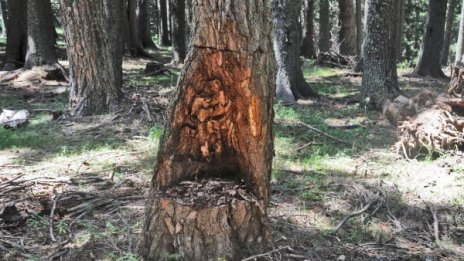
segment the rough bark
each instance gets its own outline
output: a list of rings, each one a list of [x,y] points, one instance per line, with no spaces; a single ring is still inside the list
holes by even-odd
[[[168,14],[167,3],[168,0],[158,0],[158,4],[159,18],[160,16],[159,23],[160,21],[158,34],[159,36],[159,44],[163,46],[167,46],[171,45],[169,34]]]
[[[446,20],[445,31],[444,37],[443,44],[440,56],[440,64],[445,67],[448,63],[450,46],[451,42],[451,36],[454,25],[454,20],[455,10],[457,6],[457,0],[449,0],[447,12],[447,16]]]
[[[91,0],[61,0],[61,9],[70,67],[71,88],[70,93],[70,105],[71,113],[76,116],[81,116],[99,114],[117,109],[122,97],[122,50],[120,37],[122,1],[108,0],[97,1]]]
[[[186,40],[186,31],[185,0],[170,0],[170,9],[172,29],[171,37],[173,54],[172,64],[181,64],[185,61],[187,45]]]
[[[330,30],[330,19],[329,15],[330,5],[329,0],[321,0],[320,2],[319,13],[319,40],[318,42],[319,52],[328,52],[330,49],[330,37],[331,39]]]
[[[140,44],[141,42],[142,48],[146,48],[155,49],[157,48],[151,37],[150,17],[152,17],[149,11],[149,0],[138,0],[140,8],[139,7],[138,20],[139,24],[138,26],[139,40]]]
[[[341,28],[339,33],[340,49],[340,53],[343,55],[357,55],[356,29],[356,25],[355,12],[353,0],[339,0],[339,7],[340,11],[339,16],[340,24]]]
[[[272,129],[273,102],[275,93],[275,64],[272,47],[272,29],[270,9],[266,0],[219,0],[212,5],[208,0],[194,0],[193,43],[178,83],[177,94],[160,145],[151,191],[147,205],[147,215],[140,252],[144,260],[167,260],[170,254],[178,254],[181,260],[201,261],[206,260],[240,260],[248,255],[265,250],[268,246],[270,239],[266,208],[269,201],[269,186],[273,146]],[[258,200],[253,203],[243,200],[214,207],[186,206],[171,198],[164,197],[163,193],[179,185],[182,181],[218,177],[226,178],[237,182],[242,180]]]
[[[314,40],[315,36],[314,19],[315,4],[315,0],[304,0],[305,11],[303,37],[301,48],[301,55],[307,58],[313,59],[317,57],[316,48]]]
[[[6,36],[7,32],[7,21],[8,17],[7,12],[6,0],[0,0],[0,18],[1,36]]]
[[[418,63],[414,71],[418,76],[428,76],[436,78],[441,78],[446,77],[441,69],[440,58],[440,54],[442,49],[446,15],[447,0],[429,0],[428,15],[426,24],[425,35],[421,47]]]
[[[151,58],[151,56],[144,48],[143,43],[143,39],[141,36],[142,32],[140,30],[140,22],[141,4],[141,0],[128,0],[127,7],[127,25],[126,26],[129,31],[128,44],[126,42],[125,46],[128,46],[129,50],[127,50],[131,56],[142,56]]]
[[[356,2],[356,36],[357,54],[360,55],[361,55],[362,51],[363,31],[363,21],[362,6],[363,0],[355,0]]]
[[[278,66],[277,83],[276,92],[277,90],[277,98],[282,101],[292,103],[299,99],[303,99],[313,97],[317,97],[317,93],[311,89],[307,82],[305,81],[301,67],[300,55],[301,37],[301,24],[298,19],[301,8],[302,1],[298,0],[272,0],[273,7],[274,25],[274,50]]]
[[[396,62],[396,35],[397,31],[395,26],[397,0],[367,0],[368,8],[366,28],[366,35],[363,48],[363,68],[362,91],[363,100],[367,105],[381,110],[387,100],[393,100],[399,93],[399,88],[397,79]]]
[[[13,70],[20,67],[24,65],[27,48],[27,0],[8,0],[8,9],[9,13],[7,35],[7,42],[5,58],[4,70]]]
[[[463,61],[464,47],[464,0],[463,0],[461,12],[461,15],[459,29],[458,41],[456,49],[456,55],[455,62],[456,64]]]
[[[28,44],[25,65],[25,69],[31,69],[32,67],[46,65],[54,65],[57,63],[57,59],[55,49],[55,29],[53,21],[53,14],[50,0],[28,0],[27,33]]]

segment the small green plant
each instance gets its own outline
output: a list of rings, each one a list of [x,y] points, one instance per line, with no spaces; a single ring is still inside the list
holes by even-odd
[[[124,254],[116,259],[116,261],[138,261],[138,258],[132,253],[124,253]]]
[[[163,253],[162,254],[162,259],[164,260],[175,261],[182,260],[182,256],[178,253],[173,253],[173,254],[165,252]]]
[[[304,200],[311,201],[315,201],[313,202],[320,201],[322,199],[321,194],[321,190],[320,192],[319,188],[313,188],[312,190],[306,191],[302,193],[302,197]]]
[[[31,229],[38,230],[43,229],[48,227],[49,223],[49,221],[45,218],[37,214],[33,214],[30,218],[28,218],[26,222],[27,226],[31,228]]]
[[[151,141],[158,141],[161,137],[163,132],[162,128],[158,127],[159,126],[155,126],[151,128],[149,132],[149,137]]]
[[[68,227],[66,223],[62,220],[61,219],[58,223],[57,221],[56,228],[58,232],[58,234],[63,235],[65,235],[68,231]]]

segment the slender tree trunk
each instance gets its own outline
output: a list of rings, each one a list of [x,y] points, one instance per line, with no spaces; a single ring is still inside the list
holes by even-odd
[[[188,50],[190,46],[190,40],[192,36],[192,30],[193,24],[192,26],[193,18],[193,10],[192,1],[187,0],[186,3],[186,31],[187,47]]]
[[[122,47],[123,53],[127,55],[131,55],[131,49],[130,32],[128,8],[129,2],[131,0],[122,0],[121,24],[121,37]]]
[[[186,26],[185,9],[186,11],[185,4],[185,0],[170,0],[170,9],[172,29],[172,35],[171,39],[172,43],[173,57],[172,64],[182,64],[186,56],[186,50],[187,46],[186,41]]]
[[[446,16],[447,0],[429,0],[428,15],[426,24],[425,35],[421,47],[418,63],[414,71],[417,75],[424,76],[428,76],[438,78],[446,77],[441,68],[440,59],[440,55],[442,48]]]
[[[150,22],[150,17],[153,17],[152,16],[149,11],[149,0],[138,0],[140,8],[139,9],[138,20],[139,24],[138,29],[139,27],[138,33],[139,31],[139,41],[141,44],[143,48],[155,49],[157,48],[154,42],[153,43],[150,27],[151,29]]]
[[[275,92],[275,64],[272,47],[272,28],[270,11],[267,0],[215,0],[216,5],[207,0],[193,0],[195,13],[192,31],[193,43],[178,83],[177,92],[161,142],[148,202],[142,242],[139,251],[144,260],[167,260],[175,254],[178,260],[202,261],[223,259],[235,261],[256,253],[265,252],[270,242],[267,210],[273,149],[272,126],[273,104]],[[195,203],[189,205],[177,203],[176,197],[165,192],[198,179],[220,178],[227,179],[234,184],[243,181],[256,198],[254,203],[240,199],[221,203],[215,202],[213,206],[203,207]]]
[[[319,52],[328,52],[330,49],[330,41],[331,37],[330,32],[330,18],[329,14],[330,10],[330,5],[329,0],[321,0],[320,2],[319,15],[319,40],[318,42]]]
[[[363,21],[362,6],[363,0],[355,0],[356,2],[356,37],[357,53],[360,57],[362,52],[363,32]]]
[[[17,68],[22,67],[24,63],[27,49],[27,0],[8,0],[8,13],[7,43],[6,49],[4,70],[13,70]]]
[[[159,4],[158,8],[159,14],[160,19],[159,20],[160,23],[159,28],[159,44],[163,46],[167,46],[171,45],[171,42],[169,36],[168,12],[167,7],[167,1],[169,0],[158,0],[158,4]]]
[[[304,22],[305,27],[303,31],[304,33],[301,48],[301,55],[307,58],[311,58],[313,59],[317,57],[316,48],[314,40],[315,36],[314,19],[315,4],[315,0],[304,0],[305,12],[305,24]]]
[[[61,10],[70,67],[71,88],[70,93],[70,106],[72,114],[76,116],[94,115],[116,110],[122,98],[122,50],[120,37],[122,0],[103,0],[99,1],[89,0],[61,0]]]
[[[344,55],[357,55],[356,29],[356,25],[355,12],[353,0],[339,0],[339,4],[340,14],[339,18],[341,27],[339,34],[340,48],[340,53]]]
[[[386,100],[393,99],[399,94],[399,88],[397,79],[396,62],[396,37],[397,31],[396,24],[397,0],[367,0],[368,10],[366,28],[366,33],[363,52],[363,68],[362,91],[363,100],[370,106],[377,109],[381,109]]]
[[[274,48],[278,66],[277,83],[277,98],[282,101],[292,103],[296,100],[319,96],[312,90],[304,78],[301,66],[300,56],[301,36],[301,24],[298,19],[301,8],[302,0],[272,0],[273,7],[274,25]]]
[[[27,23],[28,27],[27,32],[28,44],[27,51],[24,68],[29,69],[36,66],[49,65],[54,65],[58,62],[57,59],[55,49],[55,29],[53,21],[53,14],[50,0],[28,0]]]
[[[457,0],[449,0],[447,12],[447,17],[446,21],[444,38],[443,45],[441,52],[440,64],[445,67],[448,63],[449,57],[449,53],[451,41],[451,36],[454,25],[454,20],[455,10],[457,6]]]
[[[403,56],[402,52],[403,48],[402,43],[404,27],[405,15],[405,9],[406,0],[397,0],[399,1],[398,6],[398,10],[397,12],[398,16],[397,31],[398,31],[396,40],[397,40],[396,46],[397,56],[397,61],[402,61]]]
[[[0,26],[2,30],[1,32],[1,36],[6,36],[7,34],[7,18],[8,20],[7,11],[6,0],[0,0],[0,21]]]
[[[456,49],[456,54],[455,63],[458,64],[458,63],[463,61],[464,47],[464,0],[463,0],[461,12],[461,15],[459,29],[458,41]]]

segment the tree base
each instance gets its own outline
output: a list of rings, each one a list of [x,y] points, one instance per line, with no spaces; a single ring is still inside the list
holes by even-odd
[[[141,251],[145,258],[152,260],[186,260],[193,261],[240,260],[253,254],[265,252],[270,245],[269,229],[266,213],[252,195],[243,190],[241,186],[231,182],[211,180],[199,183],[187,181],[162,193],[158,193],[147,215],[151,216],[151,221],[144,230],[150,234],[145,236]],[[202,198],[208,201],[203,202]]]

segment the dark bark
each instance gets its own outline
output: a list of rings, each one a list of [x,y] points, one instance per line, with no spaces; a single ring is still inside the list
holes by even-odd
[[[362,91],[363,101],[369,105],[376,109],[382,109],[386,100],[393,100],[399,93],[396,65],[396,38],[397,30],[395,21],[397,16],[396,13],[398,5],[397,0],[367,0],[368,8],[365,39],[363,47],[363,68]]]
[[[301,9],[302,0],[273,0],[272,5],[274,20],[274,49],[278,66],[277,83],[277,98],[285,102],[294,102],[295,100],[309,98],[318,96],[316,92],[312,90],[304,78],[301,66],[300,55],[301,37],[301,24],[298,19]]]
[[[307,58],[313,59],[317,57],[316,48],[314,40],[315,36],[314,19],[315,4],[315,0],[304,0],[305,11],[303,37],[301,48],[301,55]]]
[[[340,14],[339,13],[340,26],[341,26],[339,34],[340,48],[340,53],[343,55],[356,55],[357,53],[356,30],[356,26],[355,11],[354,7],[353,0],[338,0],[339,4]]]
[[[456,49],[456,54],[455,63],[458,64],[458,63],[463,61],[464,47],[464,0],[463,0],[461,12],[461,15],[459,29],[458,41]]]
[[[451,41],[451,36],[454,25],[454,20],[455,10],[457,6],[457,0],[449,0],[447,12],[447,16],[445,28],[445,32],[444,36],[443,45],[440,56],[440,64],[445,67],[448,63],[449,57],[449,53]]]
[[[441,68],[440,59],[440,55],[443,44],[443,40],[446,16],[447,0],[429,0],[428,15],[425,31],[425,35],[421,47],[418,63],[414,71],[418,76],[428,76],[436,78],[441,78],[446,77]]]
[[[170,254],[179,254],[179,260],[199,261],[225,259],[235,261],[250,255],[264,251],[269,247],[270,239],[267,210],[273,149],[272,126],[273,104],[275,92],[275,63],[272,47],[272,27],[267,0],[217,0],[213,6],[208,0],[192,0],[195,10],[192,45],[178,83],[177,94],[161,141],[150,194],[147,206],[147,216],[139,252],[145,260],[168,260]],[[162,192],[184,181],[199,178],[221,177],[234,181],[243,180],[258,200],[254,203],[243,200],[212,207],[189,206],[178,203],[172,198],[166,198]]]
[[[171,37],[173,54],[172,64],[182,64],[186,56],[187,43],[186,42],[186,29],[185,4],[185,0],[170,0],[170,9],[172,29]]]
[[[13,70],[20,67],[24,65],[27,48],[27,0],[8,0],[8,9],[9,13],[7,34],[7,44],[6,49],[4,70]]]
[[[120,38],[122,0],[104,0],[100,1],[88,0],[61,0],[61,10],[70,67],[71,88],[70,93],[70,105],[71,113],[76,116],[82,116],[100,114],[116,110],[122,98],[122,51]]]
[[[49,65],[54,65],[58,62],[55,49],[55,29],[53,21],[53,14],[50,0],[28,0],[27,32],[28,44],[27,51],[24,68],[29,69],[36,66]]]
[[[149,11],[150,11],[149,6],[149,0],[138,0],[139,2],[139,10],[138,17],[139,27],[138,25],[139,41],[143,48],[155,49],[157,48],[155,44],[152,39],[150,21],[150,17],[153,17],[152,16]]]
[[[319,15],[319,40],[318,42],[319,52],[328,52],[330,49],[330,37],[331,39],[330,30],[330,18],[329,14],[330,6],[329,0],[321,0],[320,2]]]
[[[397,30],[396,45],[397,57],[397,61],[401,61],[403,57],[402,50],[403,50],[402,41],[404,28],[405,14],[405,9],[406,0],[397,0],[399,1],[398,5],[398,9],[397,13],[398,15]]]
[[[1,34],[2,36],[6,36],[7,32],[7,18],[8,20],[7,9],[6,0],[0,0],[0,14],[1,22],[0,20]]]
[[[363,21],[362,6],[363,0],[355,0],[356,2],[356,36],[357,54],[360,56],[362,52],[363,31]]]
[[[139,20],[140,10],[141,6],[139,0],[128,0],[127,10],[127,14],[129,34],[129,53],[133,56],[142,56],[151,58],[151,56],[144,48],[142,39],[139,26],[140,26]]]
[[[158,4],[159,18],[160,16],[159,23],[160,21],[159,28],[159,44],[163,46],[167,46],[171,45],[169,34],[168,14],[167,3],[168,0],[158,0]]]

